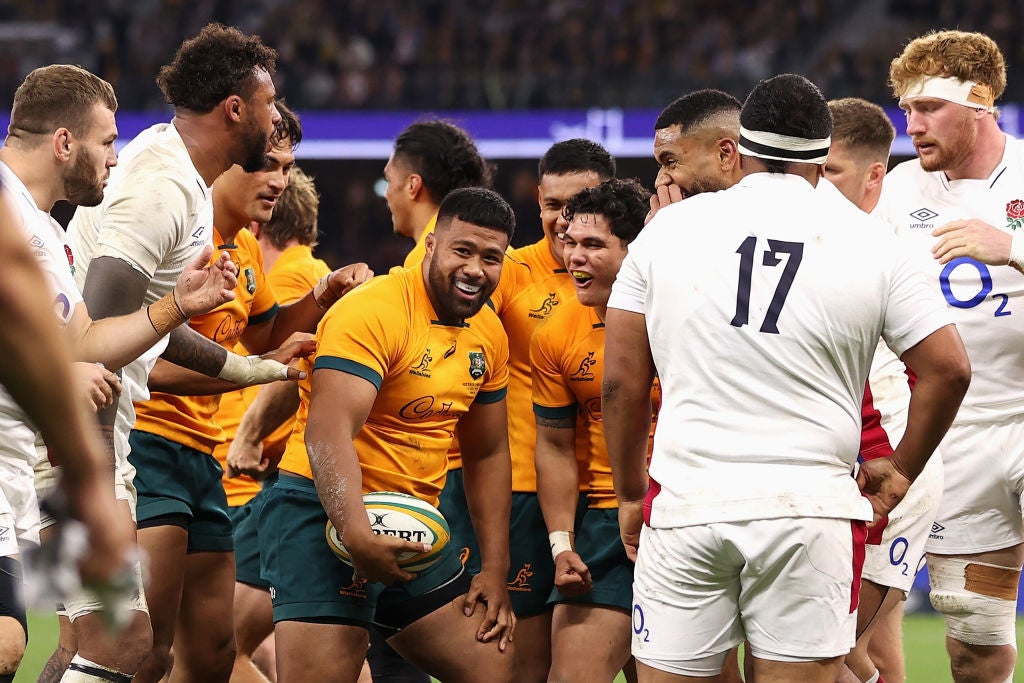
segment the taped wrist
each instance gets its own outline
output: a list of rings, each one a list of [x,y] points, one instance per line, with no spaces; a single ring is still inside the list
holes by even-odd
[[[264,359],[257,355],[243,356],[228,352],[224,365],[218,374],[219,378],[240,386],[247,386],[267,383],[288,378],[288,366],[271,359]]]
[[[319,280],[313,288],[313,294],[314,300],[318,307],[325,311],[329,309],[339,298],[330,290],[330,279],[334,273],[332,272]]]
[[[553,559],[557,559],[558,555],[564,552],[574,552],[573,539],[573,531],[561,530],[555,531],[549,533],[549,542]]]
[[[1024,272],[1024,230],[1017,230],[1013,232],[1009,257],[1008,264],[1020,271]]]
[[[147,314],[150,322],[157,334],[163,336],[187,321],[187,317],[178,304],[174,289],[170,293],[147,307]]]

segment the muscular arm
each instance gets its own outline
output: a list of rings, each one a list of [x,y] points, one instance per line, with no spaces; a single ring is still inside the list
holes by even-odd
[[[104,256],[94,259],[89,265],[89,269],[83,289],[83,299],[93,320],[122,315],[136,311],[142,307],[150,279],[125,261],[117,258]],[[114,427],[119,399],[115,399],[110,407],[100,410],[97,414],[108,455],[112,461],[114,453]],[[119,367],[109,367],[110,371],[121,372]]]
[[[651,387],[655,372],[650,350],[644,315],[609,308],[606,321],[605,367],[602,394],[602,412],[606,442],[612,470],[615,490],[620,503],[642,501],[647,487],[646,471],[648,440],[651,422]]]
[[[227,456],[227,476],[232,477],[242,473],[254,476],[264,475],[269,467],[276,466],[276,462],[272,463],[262,457],[262,441],[287,419],[295,415],[300,403],[297,386],[289,382],[277,382],[262,387],[255,399],[246,410],[231,442]]]
[[[474,403],[458,424],[458,437],[461,444],[467,501],[474,528],[481,547],[482,571],[493,571],[505,577],[510,563],[508,535],[511,504],[511,460],[508,446],[506,405],[504,399],[494,403],[484,404]]]
[[[485,643],[497,637],[499,649],[504,651],[513,634],[516,622],[506,584],[510,561],[509,532],[511,505],[511,460],[508,442],[506,404],[504,399],[493,403],[474,403],[458,422],[458,436],[462,449],[462,458],[467,504],[481,552],[481,572],[473,578],[465,599],[464,610],[467,615],[475,612],[477,604],[484,603],[484,614],[476,633],[478,641]]]
[[[954,325],[947,325],[934,332],[902,355],[901,360],[914,369],[917,379],[911,392],[906,429],[901,440],[890,457],[871,460],[862,464],[858,473],[857,480],[862,492],[872,504],[876,520],[896,506],[905,495],[912,481],[919,475],[951,424],[970,383],[971,375],[970,364],[961,339]]]
[[[579,485],[578,469],[575,454],[575,415],[559,418],[547,418],[535,415],[537,427],[535,458],[537,477],[537,492],[545,522],[548,531],[575,531],[574,525]]]
[[[354,440],[369,414],[377,394],[376,386],[364,379],[338,370],[322,369],[314,372],[305,437],[305,442],[318,494],[330,520],[340,532],[342,541],[350,553],[357,573],[369,581],[381,581],[387,584],[412,579],[414,575],[400,568],[397,563],[397,556],[405,551],[423,552],[424,544],[404,541],[394,537],[376,537],[370,527],[362,499],[362,476]]]

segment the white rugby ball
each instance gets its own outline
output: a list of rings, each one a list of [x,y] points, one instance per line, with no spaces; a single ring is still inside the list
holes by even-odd
[[[396,492],[374,492],[362,496],[371,528],[375,534],[393,536],[410,541],[431,544],[431,551],[424,553],[407,552],[399,556],[398,565],[409,571],[418,572],[432,566],[440,557],[442,551],[450,540],[450,528],[441,513],[432,505],[414,496]],[[351,558],[333,524],[328,520],[326,528],[326,540],[333,553],[345,563],[351,566]]]

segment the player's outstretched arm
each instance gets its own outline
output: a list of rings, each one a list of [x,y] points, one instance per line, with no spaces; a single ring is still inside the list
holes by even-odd
[[[509,549],[509,530],[511,506],[511,460],[508,443],[506,403],[503,399],[492,403],[474,402],[458,424],[458,435],[461,446],[467,503],[481,552],[481,571],[474,579],[466,598],[465,611],[468,617],[475,612],[478,602],[487,603],[477,634],[478,640],[485,643],[497,637],[499,649],[504,650],[512,637],[515,626],[515,619],[507,589],[507,576],[510,562]]]
[[[225,252],[211,263],[212,246],[208,246],[200,256],[184,270],[174,290],[162,299],[151,305],[128,314],[94,320],[90,317],[88,304],[84,303],[77,307],[68,326],[76,359],[89,362],[99,362],[111,368],[119,368],[135,359],[152,346],[162,337],[194,315],[207,312],[234,298],[234,289],[236,285],[236,267]]]
[[[169,348],[158,361],[149,375],[149,386],[151,390],[180,395],[194,396],[218,394],[255,384],[263,384],[285,379],[301,379],[306,373],[288,365],[298,359],[308,357],[316,351],[315,337],[308,333],[295,333],[279,348],[261,355],[242,356],[225,350],[219,345],[189,328],[181,328],[181,334],[172,333],[172,344],[184,340],[194,353],[185,355],[189,358],[208,357],[207,346],[214,346],[225,351],[224,369],[235,363],[242,364],[242,372],[226,372],[223,368],[218,376],[210,376],[169,361],[168,356],[179,357],[183,349],[182,345],[176,345],[173,351]],[[225,377],[241,375],[238,383],[230,381]]]
[[[906,430],[903,437],[891,456],[863,463],[858,474],[858,484],[871,502],[877,518],[887,513],[904,497],[911,482],[919,475],[951,424],[970,383],[971,371],[969,359],[955,325],[950,324],[938,329],[903,354],[900,358],[915,372],[917,378],[911,393]]]
[[[354,439],[366,421],[377,394],[375,385],[364,379],[339,370],[321,369],[313,373],[305,441],[310,463],[319,497],[330,520],[341,535],[341,540],[350,554],[356,575],[372,582],[378,581],[388,585],[394,582],[411,580],[415,575],[398,566],[398,556],[405,552],[429,552],[429,544],[411,542],[388,536],[377,537],[371,529],[362,498],[362,477]]]
[[[602,414],[605,436],[619,508],[620,531],[628,556],[635,561],[642,519],[642,505],[647,486],[647,449],[652,417],[650,392],[655,373],[644,315],[609,307],[606,319],[605,364],[602,394]]]
[[[290,335],[295,332],[313,332],[326,311],[338,300],[356,287],[372,278],[375,273],[364,263],[356,263],[335,270],[320,280],[307,295],[287,305],[281,306],[273,319],[259,325],[251,325],[243,332],[242,341],[246,347],[257,354],[277,347]]]
[[[290,382],[276,382],[262,387],[254,400],[245,411],[229,447],[226,459],[226,473],[228,477],[247,475],[257,478],[263,477],[272,464],[269,459],[263,456],[263,441],[286,420],[296,414],[300,403],[297,385]]]

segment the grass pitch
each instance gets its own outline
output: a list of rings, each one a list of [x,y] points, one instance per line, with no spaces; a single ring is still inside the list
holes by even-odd
[[[904,624],[904,638],[907,661],[907,683],[951,683],[944,643],[944,624],[939,616],[932,614],[906,616]],[[35,613],[29,615],[30,638],[26,654],[21,667],[15,679],[16,683],[27,683],[35,680],[53,649],[57,639],[57,622],[55,616]],[[1024,645],[1024,618],[1018,621],[1018,650]],[[1024,682],[1024,670],[1019,666],[1014,680]],[[621,676],[616,681],[625,681]]]

